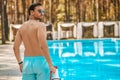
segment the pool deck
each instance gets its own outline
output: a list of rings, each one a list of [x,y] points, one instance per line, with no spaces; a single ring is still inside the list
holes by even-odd
[[[11,44],[9,45],[0,45],[0,80],[21,80],[21,75],[19,71],[19,65],[18,67],[17,62],[13,53],[13,48],[12,50],[13,45]]]

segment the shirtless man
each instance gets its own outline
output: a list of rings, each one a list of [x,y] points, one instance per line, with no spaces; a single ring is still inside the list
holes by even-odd
[[[52,64],[52,62],[50,58],[49,52],[47,44],[46,35],[46,28],[44,23],[43,22],[39,22],[39,18],[40,20],[44,15],[44,9],[40,3],[35,3],[37,4],[32,4],[29,8],[28,10],[30,19],[24,23],[23,24],[22,26],[18,31],[16,35],[13,50],[14,48],[14,53],[19,65],[20,69],[20,70],[22,73],[22,80],[50,80],[50,72],[51,70],[54,74],[56,70],[56,69]],[[24,55],[24,60],[22,65],[22,61],[20,55],[20,49],[19,49],[22,42],[23,42],[25,48]]]

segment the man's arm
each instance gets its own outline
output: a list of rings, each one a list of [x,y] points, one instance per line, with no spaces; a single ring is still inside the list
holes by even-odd
[[[43,55],[44,55],[49,65],[50,68],[52,66],[52,62],[50,58],[49,51],[46,38],[46,28],[44,24],[43,26],[39,27],[37,31],[38,31],[37,34],[38,32],[38,37],[39,43],[41,46],[42,52],[43,50]]]
[[[43,52],[43,54],[45,57],[49,65],[50,71],[54,73],[55,73],[56,69],[52,64],[52,62],[49,54],[49,50],[47,45],[46,34],[46,28],[44,24],[42,25],[44,26],[39,27],[37,31],[38,36],[39,44],[40,45]]]
[[[19,29],[15,37],[15,40],[13,48],[14,52],[16,58],[18,63],[22,62],[21,61],[20,51],[19,47],[20,47],[22,41]]]

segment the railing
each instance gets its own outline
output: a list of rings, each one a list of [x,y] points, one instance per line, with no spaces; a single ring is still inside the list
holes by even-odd
[[[62,23],[60,24],[59,22],[58,26],[57,31],[55,31],[53,26],[52,24],[52,28],[51,31],[48,30],[47,34],[51,34],[52,35],[52,39],[54,40],[59,39],[57,40],[64,38],[66,39],[71,37],[75,39],[81,39],[83,38],[83,34],[85,34],[83,30],[84,27],[89,28],[87,27],[93,26],[93,31],[90,33],[92,33],[94,38],[101,38],[105,37],[104,34],[105,34],[104,31],[104,26],[110,27],[109,26],[113,25],[114,29],[114,37],[120,37],[120,21],[116,21],[112,22],[108,21],[104,22],[101,21],[101,22],[80,22],[76,24],[77,23]],[[15,36],[17,31],[21,26],[21,24],[11,24],[10,27],[10,41],[14,40],[14,36]],[[63,28],[65,29],[62,29]]]
[[[87,27],[85,28],[93,26],[93,30],[92,33],[94,38],[101,38],[105,37],[104,34],[105,34],[104,31],[104,26],[110,27],[112,24],[114,28],[114,37],[120,37],[120,21],[116,21],[112,22],[108,21],[104,22],[101,21],[101,22],[96,23],[98,22],[83,22],[77,23],[77,25],[74,23],[69,23],[69,26],[68,23],[66,23],[58,24],[58,39],[61,39],[63,37],[61,36],[62,32],[61,34],[62,30],[61,27],[64,26],[66,27],[67,24],[67,28],[72,26],[70,24],[76,25],[74,29],[74,34],[77,39],[82,39],[83,38],[83,34],[85,34],[83,30],[84,27]],[[65,25],[62,25],[63,24]]]
[[[10,34],[9,39],[11,43],[13,41],[18,30],[21,26],[21,24],[10,24]]]

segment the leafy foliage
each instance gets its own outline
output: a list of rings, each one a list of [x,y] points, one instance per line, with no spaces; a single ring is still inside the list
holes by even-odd
[[[44,20],[45,22],[49,22],[55,25],[54,26],[55,30],[57,30],[57,25],[58,23],[69,22],[76,22],[74,23],[81,22],[85,22],[102,21],[120,21],[120,0],[7,0],[7,7],[6,9],[8,17],[8,23],[11,24],[11,23],[20,24],[27,20],[28,18],[28,14],[27,10],[30,4],[35,3],[33,2],[38,2],[43,3],[43,5],[45,8],[47,13]],[[2,4],[1,1],[3,0],[0,0],[0,4]],[[0,8],[0,15],[1,13],[2,12]],[[88,29],[88,31],[89,31],[91,32],[92,31]],[[105,33],[107,34],[106,30]],[[97,7],[98,4],[98,9]]]

